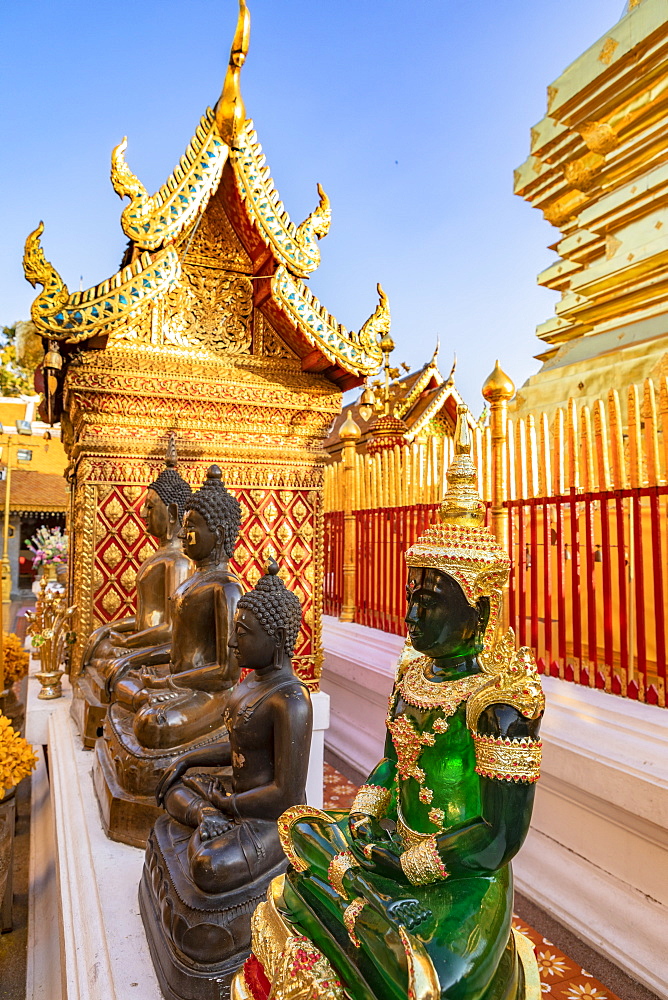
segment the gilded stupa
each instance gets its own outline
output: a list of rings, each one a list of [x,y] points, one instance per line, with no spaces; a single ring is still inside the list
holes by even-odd
[[[383,360],[379,340],[389,331],[389,308],[380,285],[377,309],[356,333],[341,326],[308,288],[307,280],[320,263],[319,241],[329,230],[331,211],[325,192],[318,186],[319,204],[305,221],[295,226],[281,202],[252,122],[246,116],[239,79],[249,46],[250,16],[245,0],[240,0],[238,21],[223,89],[214,109],[207,109],[178,165],[159,190],[151,195],[127,166],[125,138],[112,152],[111,182],[120,197],[129,199],[120,219],[128,244],[119,272],[85,291],[70,292],[41,248],[42,224],[27,239],[24,260],[26,279],[43,287],[32,306],[32,316],[46,351],[38,377],[45,394],[44,415],[61,422],[69,460],[72,599],[80,608],[79,635],[83,641],[94,626],[134,612],[134,578],[151,544],[138,517],[144,491],[160,470],[168,435],[176,434],[183,476],[195,487],[213,461],[221,467],[224,480],[243,505],[243,524],[234,564],[246,586],[255,584],[268,557],[280,553],[284,576],[304,605],[304,624],[294,660],[300,675],[315,684],[318,675],[322,557],[322,444],[341,405],[341,393],[377,373]]]

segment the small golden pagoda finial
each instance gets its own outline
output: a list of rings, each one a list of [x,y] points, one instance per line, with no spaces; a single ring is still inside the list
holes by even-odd
[[[357,441],[361,436],[361,430],[360,428],[353,418],[351,410],[349,410],[345,420],[340,429],[339,436],[342,441]]]
[[[245,0],[239,0],[239,15],[222,92],[215,109],[216,124],[221,137],[229,147],[234,148],[236,139],[245,122],[245,108],[240,87],[240,73],[248,52],[250,37],[250,14]]]
[[[497,360],[493,371],[482,386],[482,394],[488,403],[493,403],[503,401],[510,401],[513,397],[515,393],[515,386],[511,379],[503,371],[498,360]]]
[[[447,473],[448,488],[439,508],[439,516],[442,523],[464,527],[481,527],[485,520],[485,503],[481,500],[477,487],[477,470],[471,456],[472,446],[471,431],[467,420],[468,408],[464,403],[457,406],[457,426],[455,434],[455,455]]]

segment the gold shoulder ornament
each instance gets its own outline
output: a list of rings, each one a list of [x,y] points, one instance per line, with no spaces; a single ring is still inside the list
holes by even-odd
[[[502,638],[495,643],[489,652],[480,654],[480,662],[487,680],[467,701],[466,718],[467,725],[472,733],[476,733],[479,716],[490,704],[506,704],[516,708],[524,717],[535,720],[544,712],[545,700],[533,652],[527,647],[515,648],[515,638],[513,630],[509,629]]]

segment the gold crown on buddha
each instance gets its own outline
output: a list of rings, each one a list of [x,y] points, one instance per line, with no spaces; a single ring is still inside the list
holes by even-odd
[[[454,578],[460,585],[469,604],[475,605],[480,597],[490,596],[503,587],[508,578],[510,562],[507,554],[484,523],[486,514],[485,505],[477,492],[477,471],[471,457],[471,434],[466,417],[469,408],[459,404],[457,426],[455,434],[455,454],[447,474],[448,488],[439,509],[439,523],[432,525],[404,555],[409,567],[433,568]]]

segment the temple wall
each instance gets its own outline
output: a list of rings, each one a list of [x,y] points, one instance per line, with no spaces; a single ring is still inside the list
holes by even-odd
[[[302,678],[315,685],[319,674],[322,556],[322,470],[325,457],[321,444],[340,405],[341,393],[321,375],[302,373],[298,360],[276,357],[228,356],[196,358],[192,352],[120,348],[86,352],[69,365],[65,385],[65,422],[72,488],[72,601],[78,605],[79,655],[86,638],[97,625],[134,613],[136,571],[155,544],[147,537],[139,515],[146,487],[162,470],[168,436],[175,433],[181,475],[196,489],[202,484],[209,464],[220,465],[225,483],[242,504],[242,527],[233,564],[245,587],[251,587],[263,572],[268,556],[277,556],[285,582],[302,600],[304,619],[294,662]]]

